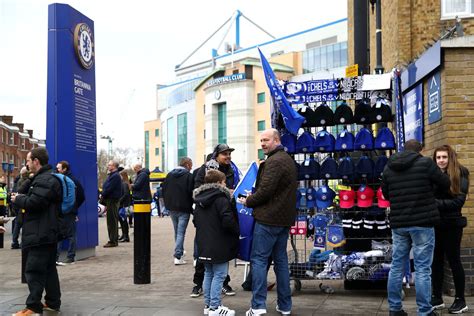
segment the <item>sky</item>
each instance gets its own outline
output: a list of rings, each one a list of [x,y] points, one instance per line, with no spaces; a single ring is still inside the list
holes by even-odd
[[[156,84],[171,84],[175,80],[174,67],[179,64],[238,10],[255,23],[277,38],[292,34],[343,18],[347,17],[347,0],[301,0],[296,2],[276,0],[200,0],[150,1],[67,0],[60,3],[67,3],[94,21],[95,35],[96,92],[97,134],[113,137],[113,147],[143,148],[143,121],[156,119]],[[34,129],[34,137],[44,139],[46,132],[46,117],[48,5],[54,2],[41,0],[0,0],[0,104],[0,115],[14,115],[14,122],[23,122],[26,129]],[[247,47],[272,39],[241,17],[241,46]],[[217,48],[221,42],[231,42],[235,32],[233,28],[225,38],[226,26],[210,42],[184,65],[211,58],[210,48]],[[98,148],[107,148],[107,141],[98,139]]]

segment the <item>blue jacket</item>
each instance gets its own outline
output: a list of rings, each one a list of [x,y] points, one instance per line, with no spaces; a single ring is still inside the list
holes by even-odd
[[[132,186],[132,196],[133,200],[144,200],[151,201],[152,198],[150,188],[150,177],[149,179],[150,172],[148,169],[144,168],[137,173],[137,176]]]
[[[118,171],[113,171],[115,172],[110,173],[104,182],[102,188],[102,197],[105,199],[115,199],[117,200],[121,198],[122,194],[122,181]]]

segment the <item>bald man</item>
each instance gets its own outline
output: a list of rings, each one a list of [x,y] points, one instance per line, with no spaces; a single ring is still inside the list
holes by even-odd
[[[137,175],[134,182],[131,186],[132,192],[132,198],[135,200],[145,200],[151,202],[152,198],[150,188],[150,172],[147,168],[143,168],[141,163],[136,163],[132,166],[134,171]]]

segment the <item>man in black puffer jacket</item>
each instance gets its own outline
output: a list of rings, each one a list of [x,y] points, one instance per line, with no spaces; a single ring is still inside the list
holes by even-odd
[[[56,250],[58,238],[58,217],[61,211],[62,187],[59,181],[52,174],[52,167],[48,164],[49,158],[46,148],[38,147],[27,154],[27,163],[29,170],[35,174],[32,180],[31,185],[27,194],[12,194],[11,201],[20,209],[25,209],[23,221],[22,240],[22,248],[28,249],[28,253],[25,270],[25,275],[30,293],[26,301],[26,309],[21,312],[25,313],[31,311],[35,313],[42,313],[43,309],[42,296],[43,291],[46,290],[45,303],[49,309],[59,310],[61,303],[60,285],[55,263],[56,259]]]
[[[434,247],[434,225],[438,224],[440,217],[434,194],[434,185],[443,190],[448,190],[450,185],[449,177],[441,172],[432,159],[421,155],[422,146],[417,140],[410,140],[405,143],[405,151],[392,155],[389,160],[383,172],[382,178],[383,184],[382,189],[383,195],[391,202],[390,223],[392,229],[393,247],[392,265],[390,270],[388,284],[388,301],[390,309],[390,315],[407,315],[402,308],[402,281],[405,264],[409,257],[410,248],[413,248],[414,260],[416,273],[415,280],[418,311],[419,315],[437,315],[432,311],[431,298],[431,269]]]
[[[136,163],[133,167],[133,169],[137,174],[136,178],[134,182],[131,186],[132,192],[132,196],[133,200],[145,200],[151,202],[152,198],[150,188],[150,171],[146,168],[142,168],[142,163]]]

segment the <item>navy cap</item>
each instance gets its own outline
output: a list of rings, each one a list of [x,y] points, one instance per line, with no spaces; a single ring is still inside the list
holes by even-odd
[[[315,180],[319,178],[320,171],[320,167],[319,163],[312,158],[309,158],[302,162],[298,170],[298,179],[303,180]]]
[[[334,115],[335,124],[349,124],[353,123],[354,117],[352,109],[348,106],[346,102],[344,102],[336,108]]]
[[[355,139],[354,135],[350,132],[346,130],[343,130],[338,136],[336,140],[335,147],[335,151],[353,151],[354,149],[354,143]]]
[[[337,162],[331,157],[327,157],[321,165],[320,172],[320,178],[323,179],[337,179],[338,177],[337,171],[338,167]]]
[[[380,155],[375,163],[374,172],[374,176],[376,177],[380,177],[384,169],[384,168],[388,161],[388,157],[384,155]]]
[[[391,122],[392,120],[392,112],[388,100],[383,98],[377,98],[376,103],[373,108],[373,118],[374,122]]]
[[[339,177],[343,179],[352,179],[354,178],[355,168],[354,164],[351,158],[352,157],[344,157],[339,160],[338,173]]]
[[[331,126],[335,125],[334,116],[334,114],[330,107],[325,103],[321,103],[314,111],[314,114],[312,118],[310,118],[311,124],[310,122],[311,126]]]
[[[382,127],[378,132],[375,141],[375,149],[386,150],[395,148],[395,141],[394,136],[388,127]]]
[[[296,152],[299,153],[314,153],[315,151],[314,142],[314,138],[310,132],[305,131],[305,132],[300,135],[297,140],[296,145]]]
[[[356,166],[356,171],[357,175],[361,178],[373,178],[374,168],[374,164],[373,160],[366,156],[362,156],[359,160]]]
[[[355,150],[373,150],[374,148],[374,141],[372,133],[366,128],[361,128],[357,134],[356,134],[354,146]]]
[[[330,152],[334,151],[335,145],[335,139],[333,135],[328,132],[324,130],[323,130],[319,132],[318,133],[315,139],[314,146],[314,150],[318,152]]]
[[[306,196],[307,208],[311,208],[315,207],[316,191],[313,187],[308,187],[306,191]]]
[[[302,125],[302,127],[311,127],[315,125],[311,125],[310,121],[313,116],[314,116],[314,112],[311,108],[310,106],[305,105],[297,111],[299,114],[305,118],[305,120]]]
[[[318,208],[327,208],[332,205],[334,199],[336,195],[334,191],[326,185],[325,185],[321,187],[316,191],[316,204]]]
[[[287,153],[292,154],[296,153],[296,143],[297,139],[295,135],[288,133],[281,135],[281,143]]]
[[[354,114],[354,122],[360,124],[370,124],[372,121],[372,109],[370,103],[370,101],[366,99],[361,99],[363,100],[358,100],[356,103]]]

